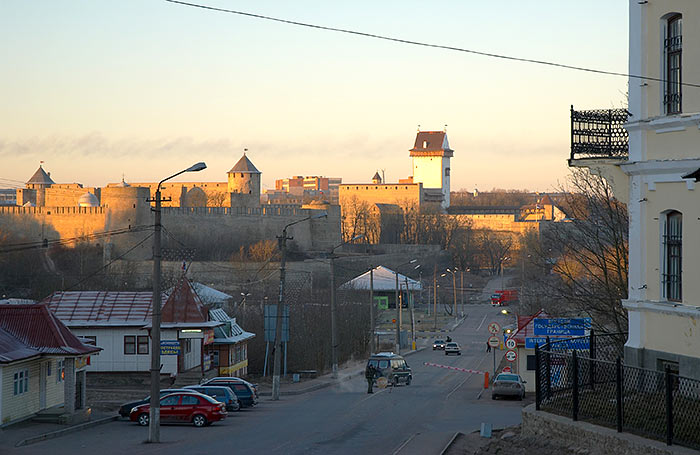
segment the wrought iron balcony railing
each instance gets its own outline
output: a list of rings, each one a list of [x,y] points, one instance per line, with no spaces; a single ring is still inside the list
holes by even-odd
[[[626,109],[619,109],[576,111],[571,105],[571,160],[582,160],[608,158],[626,160],[629,155],[628,134],[623,126],[627,121],[630,114]]]

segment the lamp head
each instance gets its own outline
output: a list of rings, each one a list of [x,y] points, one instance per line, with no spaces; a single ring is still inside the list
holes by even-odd
[[[207,168],[206,164],[203,162],[198,162],[185,170],[185,172],[194,172],[203,170]]]

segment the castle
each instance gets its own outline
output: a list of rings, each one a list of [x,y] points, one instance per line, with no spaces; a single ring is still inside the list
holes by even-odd
[[[163,202],[163,225],[177,241],[200,251],[209,248],[224,256],[239,248],[263,240],[274,240],[287,224],[325,210],[328,215],[327,219],[316,219],[294,225],[293,230],[295,244],[301,251],[314,251],[325,250],[340,241],[340,207],[321,204],[295,207],[260,204],[261,173],[245,155],[227,173],[227,182],[167,182],[161,186],[162,197],[169,200]],[[111,183],[103,187],[86,187],[78,183],[56,183],[48,172],[40,166],[23,188],[17,190],[17,206],[0,206],[0,231],[11,232],[24,242],[69,239],[96,242],[104,247],[105,258],[151,259],[150,242],[144,242],[153,223],[150,201],[158,184],[154,182]]]

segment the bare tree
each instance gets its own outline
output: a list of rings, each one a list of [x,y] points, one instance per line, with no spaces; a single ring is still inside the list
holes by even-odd
[[[225,205],[227,194],[221,191],[217,191],[215,192],[211,192],[207,194],[207,200],[206,205],[210,207],[224,207]]]

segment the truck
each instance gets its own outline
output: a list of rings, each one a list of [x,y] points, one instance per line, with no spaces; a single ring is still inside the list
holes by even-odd
[[[508,289],[506,290],[496,290],[491,296],[491,304],[494,306],[504,306],[518,301],[518,291],[514,289]]]

